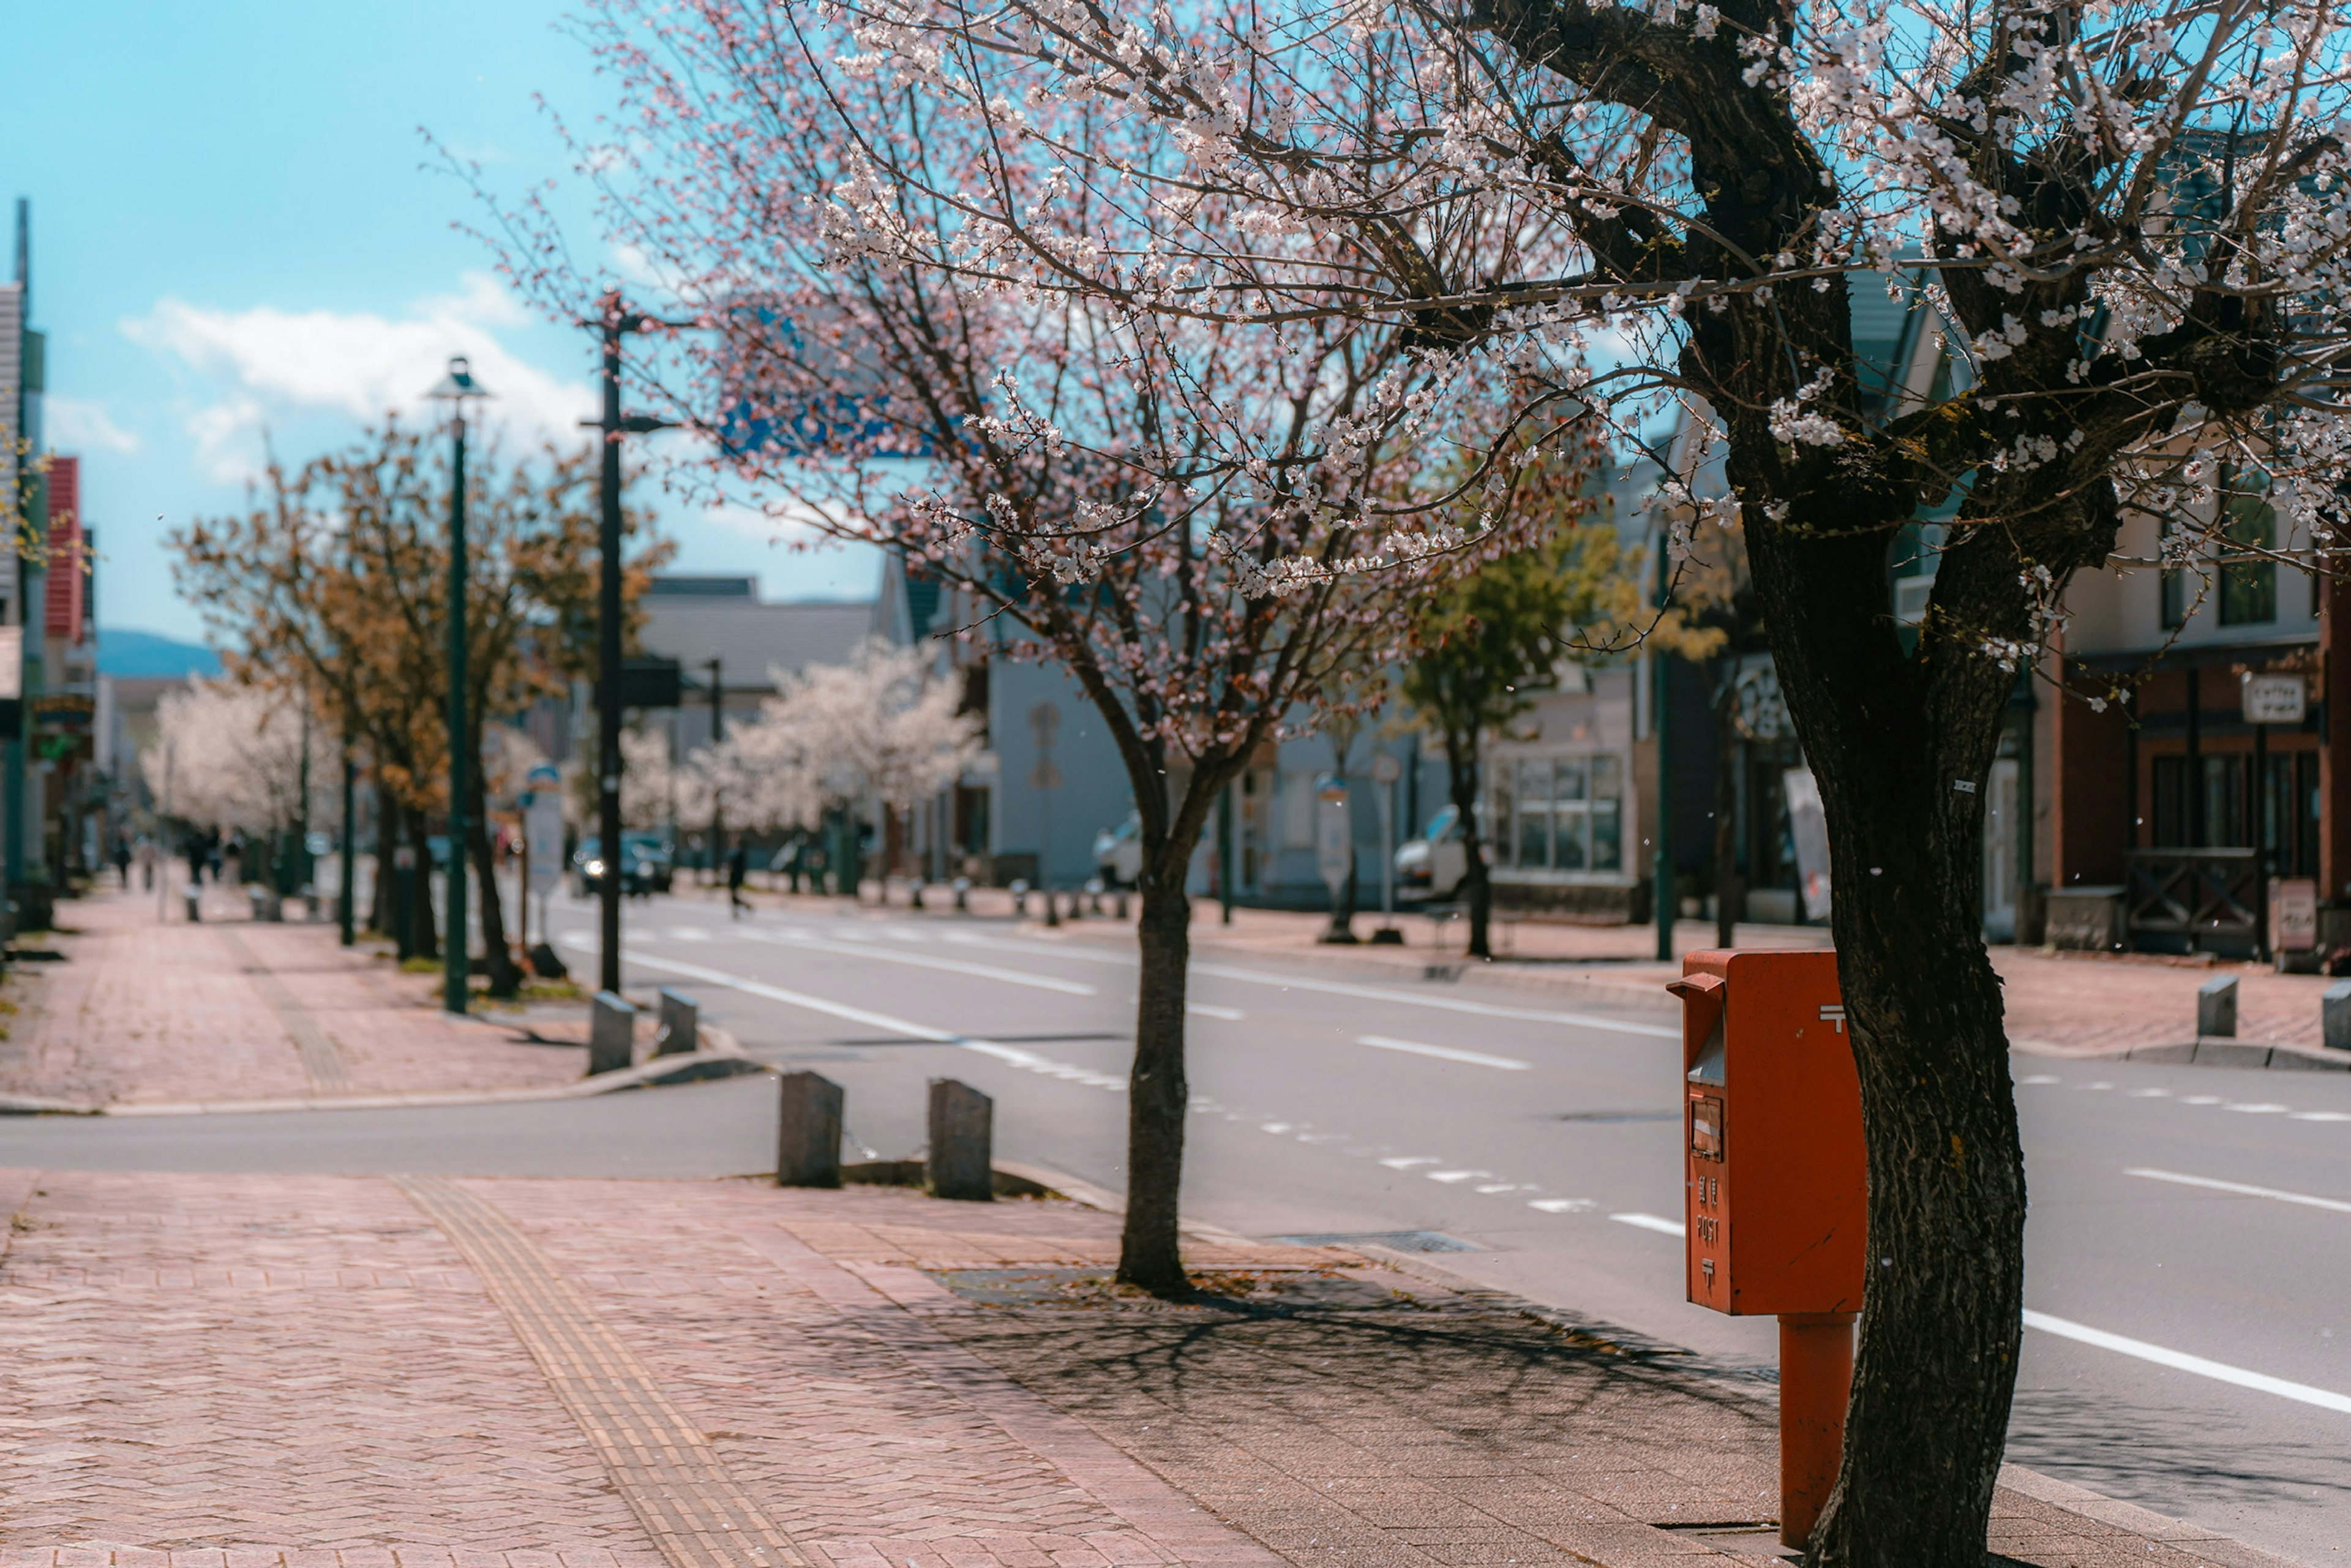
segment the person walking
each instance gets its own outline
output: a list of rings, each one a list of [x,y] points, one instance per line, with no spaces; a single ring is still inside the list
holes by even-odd
[[[742,912],[750,907],[743,891],[747,871],[747,852],[745,844],[738,840],[728,854],[726,860],[726,880],[731,918],[740,918]]]
[[[129,891],[131,886],[131,874],[130,870],[133,856],[129,836],[125,831],[118,829],[114,836],[111,858],[124,891]]]

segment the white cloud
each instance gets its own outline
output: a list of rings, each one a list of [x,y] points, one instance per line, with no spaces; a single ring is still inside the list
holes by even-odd
[[[235,482],[260,471],[261,436],[272,418],[324,412],[371,422],[391,413],[415,418],[454,354],[469,358],[475,376],[496,395],[480,417],[526,439],[580,440],[578,420],[594,413],[594,392],[586,381],[555,378],[505,348],[495,329],[523,324],[528,317],[493,277],[468,272],[455,294],[423,298],[397,319],[368,312],[287,311],[268,306],[234,311],[164,298],[148,314],[121,322],[125,335],[213,384],[214,398],[186,419],[202,463],[214,477]]]
[[[105,450],[126,455],[135,454],[141,444],[138,436],[116,424],[102,402],[49,393],[43,400],[44,430],[50,445],[68,451]]]

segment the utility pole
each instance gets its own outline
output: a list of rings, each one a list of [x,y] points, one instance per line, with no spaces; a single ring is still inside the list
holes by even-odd
[[[711,839],[714,883],[726,874],[722,795],[719,786],[716,749],[724,737],[723,691],[723,667],[721,658],[715,656],[708,660],[712,739],[712,809]]]
[[[1675,924],[1678,913],[1670,852],[1671,779],[1668,660],[1661,647],[1650,653],[1654,706],[1653,721],[1656,778],[1655,821],[1653,831],[1653,878],[1657,960],[1667,962],[1673,960]],[[1656,606],[1661,613],[1670,602],[1671,568],[1667,534],[1661,522],[1656,534]]]
[[[601,318],[584,324],[598,329],[601,342],[601,418],[582,423],[601,432],[599,632],[597,681],[599,846],[607,869],[600,887],[600,989],[618,993],[621,984],[621,747],[622,632],[622,535],[621,436],[668,428],[670,423],[647,416],[623,416],[621,407],[622,340],[626,334],[665,324],[627,310],[617,289],[604,295]]]
[[[470,376],[468,361],[462,356],[450,360],[448,373],[429,395],[451,402],[453,439],[449,528],[447,720],[449,756],[446,872],[445,876],[444,1011],[466,1013],[470,996],[469,935],[465,857],[470,846],[466,604],[465,470],[465,400],[489,395]]]

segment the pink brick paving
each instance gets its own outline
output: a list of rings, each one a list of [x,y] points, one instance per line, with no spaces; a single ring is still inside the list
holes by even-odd
[[[583,1050],[524,1043],[493,1022],[452,1020],[433,1008],[424,981],[397,974],[365,950],[340,949],[331,925],[249,924],[221,896],[207,906],[216,924],[157,923],[152,896],[110,893],[60,905],[62,964],[17,966],[8,990],[21,1009],[0,1047],[0,1093],[89,1103],[299,1099],[321,1093],[279,1018],[246,972],[238,946],[269,970],[335,1047],[346,1081],[331,1092],[357,1095],[538,1088],[575,1082],[584,1071]]]
[[[817,1568],[1653,1568],[1728,1559],[1677,1526],[1769,1517],[1770,1412],[1753,1393],[1614,1353],[1492,1302],[1364,1268],[1343,1253],[1228,1246],[1193,1260],[1244,1270],[1315,1263],[1370,1292],[1364,1311],[1272,1317],[1116,1303],[979,1308],[941,1286],[942,1269],[1098,1261],[1109,1255],[1116,1221],[1063,1202],[943,1204],[904,1191],[784,1192],[751,1182],[474,1181],[446,1185],[487,1206],[563,1281],[741,1489]],[[390,1180],[0,1171],[0,1204],[15,1215],[0,1281],[0,1568],[668,1568],[530,1354],[446,1235]],[[1993,1545],[2030,1564],[2248,1564],[2242,1551],[2162,1542],[2002,1490]]]

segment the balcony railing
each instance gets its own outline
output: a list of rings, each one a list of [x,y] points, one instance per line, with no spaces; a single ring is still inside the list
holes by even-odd
[[[2189,951],[2201,949],[2249,956],[2260,948],[2262,925],[2263,890],[2259,852],[2252,848],[2173,849],[2134,850],[2128,853],[2125,921],[2131,946],[2147,950]]]

